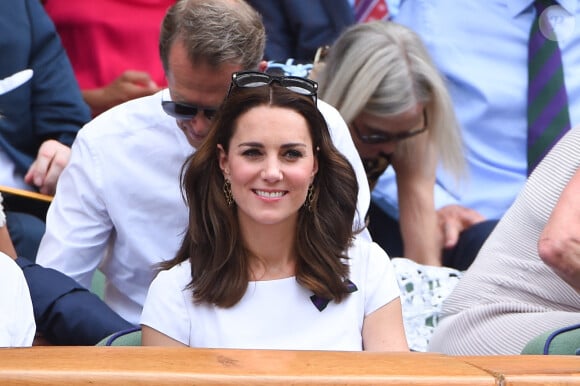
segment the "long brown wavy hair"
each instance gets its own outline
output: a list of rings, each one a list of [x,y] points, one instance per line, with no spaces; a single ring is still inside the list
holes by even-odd
[[[189,287],[193,292],[193,301],[199,303],[204,302],[223,307],[232,307],[243,297],[250,279],[249,260],[250,254],[244,244],[239,227],[236,204],[229,206],[223,193],[224,177],[219,165],[218,143],[228,153],[231,139],[237,127],[238,118],[252,108],[263,105],[282,107],[298,112],[307,122],[319,165],[313,184],[313,194],[310,208],[303,206],[299,210],[294,249],[297,255],[296,280],[305,288],[326,299],[340,301],[348,294],[345,281],[349,273],[346,252],[354,239],[353,222],[356,209],[358,186],[354,171],[349,162],[334,146],[325,120],[310,97],[298,94],[274,83],[269,86],[253,88],[234,88],[223,103],[213,121],[208,135],[202,146],[184,163],[181,181],[184,197],[189,208],[189,225],[175,258],[162,264],[163,268],[167,269],[189,259],[191,266],[191,280]]]

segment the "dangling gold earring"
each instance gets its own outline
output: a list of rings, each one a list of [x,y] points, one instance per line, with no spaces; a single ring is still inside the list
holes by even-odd
[[[313,184],[311,184],[308,189],[306,200],[304,203],[304,207],[310,212],[312,212],[312,206],[314,190]]]
[[[229,179],[225,179],[224,181],[223,190],[227,204],[231,207],[233,205],[234,201],[232,192],[231,187],[231,183]]]

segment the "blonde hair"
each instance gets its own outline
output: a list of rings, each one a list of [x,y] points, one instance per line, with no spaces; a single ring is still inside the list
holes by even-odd
[[[319,70],[316,77],[319,84],[319,97],[337,108],[347,123],[351,122],[362,112],[381,117],[397,115],[421,103],[425,105],[427,116],[427,126],[430,137],[435,144],[444,167],[458,177],[463,174],[465,164],[460,133],[451,100],[442,77],[433,63],[419,36],[409,29],[393,22],[376,21],[354,25],[344,31],[331,48],[324,65]],[[402,151],[409,151],[405,147],[407,141],[402,141]]]

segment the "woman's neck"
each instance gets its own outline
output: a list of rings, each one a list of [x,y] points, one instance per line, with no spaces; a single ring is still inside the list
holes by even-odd
[[[286,223],[274,225],[262,225],[256,226],[254,223],[251,227],[240,224],[244,243],[250,254],[250,259],[249,263],[251,280],[255,281],[279,279],[294,276],[296,260],[295,247],[296,225],[292,225]]]

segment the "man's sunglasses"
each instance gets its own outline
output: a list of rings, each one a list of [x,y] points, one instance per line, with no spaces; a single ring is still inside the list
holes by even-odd
[[[428,127],[426,110],[423,109],[424,126],[416,129],[401,133],[394,134],[386,133],[361,134],[359,129],[357,125],[353,122],[351,125],[360,141],[367,144],[378,144],[401,141],[415,136],[420,134],[426,131]]]
[[[162,100],[161,104],[163,109],[165,113],[176,119],[181,120],[190,120],[197,116],[200,111],[204,114],[207,119],[210,120],[214,117],[217,111],[217,108],[200,106],[191,105],[183,103],[179,103],[168,100]]]
[[[315,104],[317,100],[317,95],[318,83],[312,80],[296,76],[276,76],[261,72],[249,71],[233,72],[232,81],[228,94],[229,95],[234,87],[241,88],[250,88],[268,86],[274,82],[292,91],[302,95],[311,96]]]

